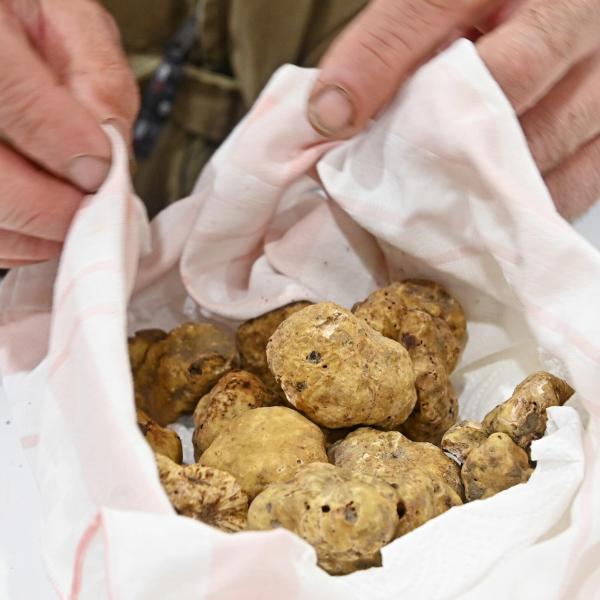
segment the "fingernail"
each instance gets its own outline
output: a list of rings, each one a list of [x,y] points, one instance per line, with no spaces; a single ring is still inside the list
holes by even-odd
[[[351,94],[345,89],[339,85],[329,84],[317,90],[310,98],[308,108],[308,119],[315,130],[322,135],[328,137],[338,136],[353,129],[355,114],[355,109]]]
[[[102,158],[86,155],[81,155],[73,158],[68,168],[67,173],[69,179],[84,191],[93,192],[99,188],[106,178],[110,167],[110,162]]]

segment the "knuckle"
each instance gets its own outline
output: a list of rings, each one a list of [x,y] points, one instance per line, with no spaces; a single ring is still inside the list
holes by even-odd
[[[420,5],[420,10],[429,13],[439,13],[443,14],[447,13],[462,12],[470,6],[474,2],[467,0],[455,0],[454,2],[446,0],[423,0],[420,2],[414,2],[414,4]]]
[[[398,53],[394,46],[393,41],[384,30],[376,29],[365,31],[357,43],[370,58],[375,60],[376,63],[386,71],[395,72],[395,59]]]
[[[531,93],[537,86],[539,81],[544,77],[545,67],[543,59],[540,55],[540,51],[525,38],[514,36],[505,41],[504,47],[496,49],[495,55],[491,57],[489,66],[492,73],[513,105],[518,107],[525,103]]]
[[[545,56],[547,61],[554,63],[558,61],[563,62],[575,53],[577,37],[572,30],[573,19],[564,14],[550,3],[543,6],[532,6],[525,9],[522,17],[523,28],[527,30],[530,42],[540,47],[539,52]]]
[[[521,118],[523,129],[528,140],[533,154],[541,170],[545,171],[556,167],[563,161],[574,154],[591,139],[600,133],[600,95],[596,89],[597,81],[594,77],[586,81],[576,78],[563,82],[562,86],[552,91]]]
[[[136,115],[138,111],[140,102],[139,91],[133,75],[126,65],[120,62],[111,62],[105,66],[101,79],[97,81],[95,92],[96,96],[104,104],[118,111],[119,115],[128,120],[132,120]]]
[[[115,46],[122,47],[122,40],[120,30],[114,17],[96,0],[78,0],[77,9],[79,12],[79,21],[88,23],[89,31],[95,36],[111,42]]]
[[[582,100],[580,100],[567,110],[561,120],[560,126],[560,130],[566,133],[561,136],[560,144],[564,147],[566,153],[571,154],[576,150],[579,143],[587,141],[590,134],[598,130],[598,114],[595,109],[599,108]]]
[[[100,16],[108,33],[115,43],[121,45],[122,41],[120,31],[115,19],[111,14],[107,11],[100,7]]]
[[[539,168],[543,172],[555,165],[559,160],[564,151],[563,146],[564,140],[559,136],[557,136],[555,125],[548,114],[545,118],[538,116],[532,123],[526,120],[522,122],[524,132],[529,144],[531,152]]]
[[[566,218],[571,219],[581,215],[600,198],[600,171],[597,167],[600,160],[600,138],[598,138],[581,149],[561,166],[549,172],[545,177],[547,185],[560,213]]]
[[[452,21],[462,21],[476,17],[484,11],[488,11],[500,4],[500,0],[405,0],[405,2],[395,2],[394,6],[398,9],[397,12],[404,15],[409,14],[427,20],[433,19],[437,20],[441,17],[449,18]]]

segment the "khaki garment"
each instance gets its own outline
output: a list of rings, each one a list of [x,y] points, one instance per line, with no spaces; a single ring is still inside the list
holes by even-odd
[[[368,0],[205,0],[198,4],[193,0],[100,0],[117,20],[132,67],[142,87],[159,64],[164,46],[186,17],[198,11],[200,41],[194,49],[178,94],[170,121],[165,125],[152,156],[137,167],[135,178],[136,190],[145,201],[152,216],[169,203],[189,194],[200,171],[212,154],[252,104],[274,71],[283,64],[290,63],[308,67],[315,66],[326,49],[339,32],[366,4]]]

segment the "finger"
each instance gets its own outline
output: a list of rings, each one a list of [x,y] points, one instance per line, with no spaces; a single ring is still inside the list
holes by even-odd
[[[0,229],[0,268],[8,268],[17,265],[43,261],[57,257],[60,253],[62,246],[61,244]]]
[[[16,260],[4,260],[0,258],[0,269],[4,270],[30,265],[36,261]]]
[[[6,56],[11,55],[10,60],[3,60],[0,67],[0,132],[17,150],[48,170],[71,181],[82,189],[88,191],[95,191],[105,178],[109,168],[111,151],[109,142],[93,115],[81,105],[46,66],[32,47],[18,20],[0,2],[0,44]]]
[[[534,105],[559,81],[566,75],[570,68],[592,52],[597,45],[600,26],[600,3],[587,0],[529,0],[505,23],[480,39],[477,44],[480,55],[519,115]]]
[[[495,11],[487,16],[478,23],[476,27],[480,32],[485,33],[490,31],[509,19],[514,13],[524,2],[524,0],[505,0],[503,4]]]
[[[579,150],[576,154],[559,167],[549,172],[545,178],[548,187],[559,212],[567,219],[573,219],[581,215],[600,199],[600,136]]]
[[[83,197],[82,193],[76,188],[64,181],[60,180],[29,162],[9,148],[0,144],[0,228],[51,241],[60,242],[64,239],[70,223]]]
[[[129,136],[139,108],[139,95],[137,85],[122,48],[118,29],[111,16],[95,1],[79,0],[75,3],[70,0],[53,0],[52,11],[48,11],[44,17],[45,33],[39,37],[39,46],[46,60],[60,80],[95,117],[98,123],[109,121],[115,123],[124,135]]]
[[[582,146],[600,134],[600,54],[581,62],[536,105],[522,116],[521,123],[534,158],[543,174],[556,167],[573,154]]]
[[[393,96],[402,82],[443,44],[447,43],[461,31],[465,30],[487,11],[499,5],[502,0],[373,0],[339,37],[324,57],[319,80],[312,92],[308,112],[309,119],[316,130],[329,137],[343,137],[349,135],[366,124]]]

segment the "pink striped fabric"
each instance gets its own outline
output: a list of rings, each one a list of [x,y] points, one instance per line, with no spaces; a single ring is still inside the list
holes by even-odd
[[[129,184],[125,146],[111,129],[115,164],[99,194],[88,198],[73,222],[60,263],[14,270],[0,289],[0,370],[40,487],[44,521],[44,552],[50,577],[62,598],[235,600],[239,598],[276,599],[519,598],[586,598],[596,582],[600,543],[600,463],[597,459],[600,416],[600,255],[557,215],[509,105],[468,42],[461,41],[419,71],[382,116],[352,141],[331,144],[320,138],[306,122],[304,107],[316,73],[287,66],[278,72],[254,107],[202,173],[193,195],[168,209],[149,226]],[[208,318],[228,326],[296,299],[331,299],[347,307],[390,279],[408,276],[431,277],[449,286],[465,306],[470,322],[470,342],[455,376],[463,418],[479,418],[529,372],[543,367],[569,379],[579,393],[568,407],[551,409],[548,433],[532,450],[538,466],[530,481],[487,500],[455,508],[384,549],[384,567],[334,578],[315,567],[313,549],[286,531],[229,535],[174,514],[160,487],[151,454],[136,428],[125,338],[128,331],[147,326],[170,327],[186,319]],[[316,165],[323,186],[306,175]]]

